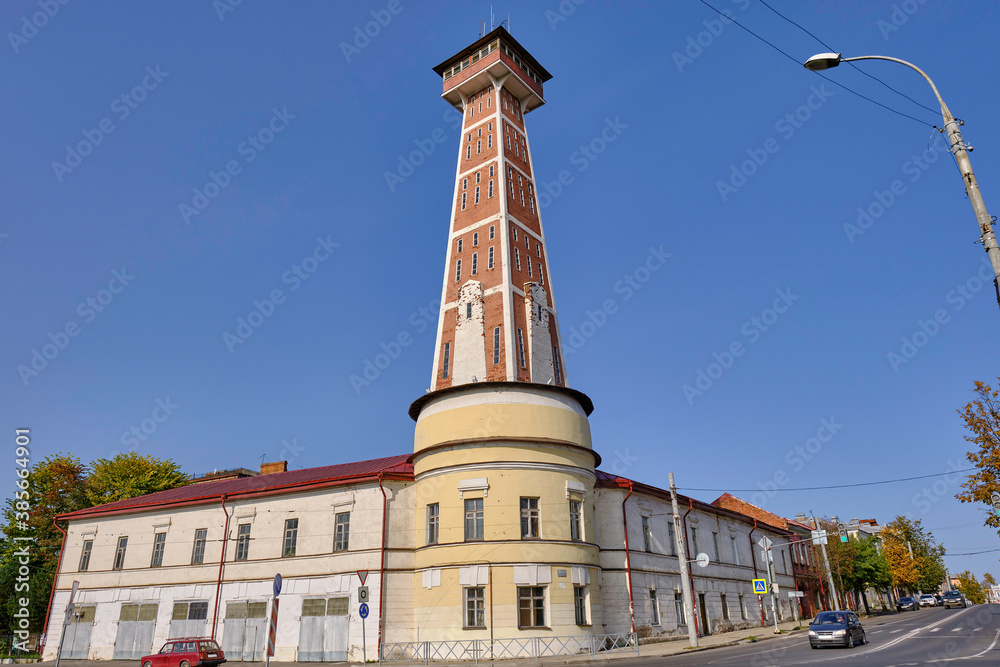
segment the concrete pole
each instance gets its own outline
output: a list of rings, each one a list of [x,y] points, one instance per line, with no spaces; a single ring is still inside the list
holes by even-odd
[[[834,603],[835,609],[840,609],[840,605],[839,596],[833,580],[832,574],[825,544],[821,538],[820,544],[823,555],[825,567],[826,567],[828,583]],[[816,528],[817,531],[821,530],[814,514],[812,514],[813,524]]]
[[[686,536],[684,532],[678,505],[673,473],[669,473],[668,477],[670,486],[675,538],[677,545],[678,557],[683,595],[683,606],[687,624],[690,647],[698,647],[698,641],[694,623],[694,610],[693,606],[691,584],[689,576],[689,566],[686,549]]]
[[[1000,280],[1000,249],[993,231],[991,218],[988,214],[969,159],[967,147],[959,129],[960,123],[953,116],[929,76],[916,66],[904,60],[883,56],[864,56],[841,59],[845,62],[868,59],[887,60],[905,65],[918,72],[930,85],[940,105],[944,124],[944,131],[947,135],[951,149],[962,177],[969,200],[973,208],[981,234],[980,241],[984,246],[995,274],[995,279]]]

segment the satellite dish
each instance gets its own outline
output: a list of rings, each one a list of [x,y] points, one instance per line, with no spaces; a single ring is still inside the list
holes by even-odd
[[[707,566],[710,561],[709,556],[705,553],[699,553],[696,559],[696,562],[698,566],[703,568]]]

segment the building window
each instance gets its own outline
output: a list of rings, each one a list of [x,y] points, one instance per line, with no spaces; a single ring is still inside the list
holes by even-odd
[[[478,271],[478,253],[473,253],[472,258],[472,262],[471,275],[476,275]],[[478,187],[477,190],[478,193]],[[471,304],[470,305],[471,308]]]
[[[500,359],[500,327],[494,327],[493,352],[493,364],[495,365],[499,363]],[[491,249],[491,261],[492,259],[492,247]]]
[[[480,233],[476,232],[473,235],[473,245],[474,247],[478,246],[478,240],[479,234]]]
[[[516,269],[519,270],[521,269],[519,254],[519,250],[516,248],[514,249],[515,255],[515,259]]]
[[[472,135],[471,133],[468,133],[467,138],[467,143],[471,143],[471,139]]]
[[[247,523],[238,526],[238,529],[235,560],[248,560],[248,554],[251,531],[251,524]]]
[[[489,239],[492,240],[495,238],[495,226],[490,226],[489,229]]]
[[[741,594],[738,598],[741,616],[741,620],[747,620],[747,612],[744,600],[744,596]]]
[[[518,336],[519,358],[521,368],[525,368],[525,358],[522,328],[517,328]]]
[[[527,259],[526,257],[527,265],[527,272],[529,277],[532,277],[532,269],[530,257],[528,257]]]
[[[506,137],[507,149],[510,150],[511,146],[510,142],[510,138],[509,133]]]
[[[649,517],[643,516],[641,518],[641,526],[643,539],[644,551],[648,552],[652,552],[651,543],[651,538],[649,522]]]
[[[128,540],[127,536],[121,536],[118,541],[116,552],[114,560],[113,569],[123,569]]]
[[[582,540],[582,501],[571,500],[569,501],[570,523],[570,530],[571,540],[576,541]]]
[[[517,232],[516,227],[512,227],[512,237],[514,242],[518,241],[517,240]]]
[[[561,371],[560,361],[559,357],[558,348],[555,346],[553,346],[553,358],[554,362],[555,378],[556,384],[562,384]]]
[[[519,174],[517,178],[518,178],[518,184],[519,188],[523,188],[523,184],[521,175]]]
[[[492,198],[494,195],[494,191],[493,189],[494,185],[494,181],[490,179],[488,186],[488,198]]]
[[[478,185],[475,189],[475,191],[474,204],[478,204],[480,200],[480,188]]]
[[[465,210],[467,205],[467,193],[463,192],[462,195],[461,210]]]
[[[574,598],[575,616],[576,624],[580,626],[589,625],[588,617],[587,590],[585,586],[574,586]]]
[[[730,620],[730,614],[728,606],[726,594],[721,594],[721,603],[723,619],[727,621]]]
[[[480,154],[481,152],[481,140],[477,140],[477,154]]]
[[[736,566],[740,565],[739,559],[737,540],[735,537],[731,537],[731,543],[733,558],[733,562]]]
[[[715,557],[715,562],[721,562],[720,552],[719,547],[719,540],[718,533],[714,532],[712,534],[713,546]]]
[[[525,242],[526,254],[527,256],[529,249],[530,251],[530,240],[527,234],[525,234],[524,238]]]
[[[490,165],[489,168],[489,177],[492,178],[494,177],[494,165]]]
[[[345,551],[349,550],[350,516],[349,512],[335,513],[335,524],[334,551]]]
[[[477,136],[480,137],[482,136],[482,129],[481,126],[478,130],[478,132]]]
[[[458,239],[457,244],[457,252],[461,253],[463,249],[463,239]]]
[[[427,523],[426,536],[426,543],[429,545],[438,543],[439,539],[439,503],[428,504],[426,510]]]
[[[655,589],[649,589],[649,593],[651,609],[651,625],[656,626],[660,624],[658,601],[657,594]]]
[[[164,532],[154,534],[154,540],[151,559],[150,567],[158,567],[162,566],[163,556],[165,545],[166,532]]]
[[[518,587],[518,628],[533,627],[545,627],[545,611],[544,607],[545,587],[535,586],[531,587]]]
[[[466,306],[466,319],[471,319],[472,315],[472,303],[467,301]]]
[[[675,592],[674,596],[675,606],[675,611],[678,626],[686,626],[687,624],[684,609],[683,594],[679,592]]]
[[[785,551],[781,549],[782,567],[782,571],[786,573],[788,572]]]
[[[676,539],[674,527],[672,521],[667,524],[668,533],[669,551],[669,555],[676,556],[677,554],[676,543]]]
[[[490,133],[492,130],[493,123],[489,121],[488,125],[487,129]]]
[[[524,198],[523,189],[519,189],[520,200],[520,204],[523,208],[524,202]]]
[[[463,180],[463,190],[467,190],[468,184],[468,180],[469,179],[465,178]]]
[[[514,194],[513,185],[513,181],[511,180],[509,181],[509,185],[510,195],[513,196]]]
[[[492,147],[492,134],[489,134],[488,137],[488,148],[491,149]]]
[[[298,527],[298,518],[285,520],[284,536],[282,552],[282,556],[295,556],[296,552],[297,535]]]
[[[93,540],[84,540],[82,552],[79,567],[79,571],[88,571],[93,544]]]
[[[466,499],[464,504],[465,508],[465,524],[464,529],[465,541],[480,541],[484,539],[484,523],[483,498],[476,499]]]
[[[489,249],[488,258],[488,268],[493,270],[494,266],[494,248],[492,245]]]
[[[529,199],[530,209],[533,214],[535,213],[535,209],[533,199],[534,198],[529,196]]]
[[[464,628],[486,628],[485,624],[484,587],[469,587],[464,589],[465,593],[465,608],[466,608]]]
[[[461,277],[461,264],[462,260],[458,259],[456,263],[456,273],[455,280],[456,282],[460,281]]]
[[[193,564],[200,564],[204,562],[205,551],[207,539],[207,529],[197,529],[195,532],[195,536],[193,546],[191,562]]]
[[[693,527],[691,529],[691,533],[690,550],[688,551],[688,555],[697,554],[698,552],[697,532],[697,528]]]
[[[544,286],[544,279],[543,272],[541,266],[539,266],[539,280],[541,285]]]
[[[538,498],[520,497],[520,504],[521,534],[521,539],[533,539],[539,537],[539,511]]]
[[[443,362],[442,377],[444,379],[448,378],[450,357],[450,343],[445,343],[444,350]]]
[[[467,152],[466,159],[470,159],[471,157],[471,145],[470,145],[468,146],[467,147]]]

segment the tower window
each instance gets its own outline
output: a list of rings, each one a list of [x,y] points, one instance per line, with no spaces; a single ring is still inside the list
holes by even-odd
[[[491,108],[491,101],[492,97],[488,97],[487,100],[487,108]]]
[[[467,193],[463,192],[462,197],[461,210],[465,210],[466,209],[467,197]]]
[[[482,135],[482,128],[480,128],[479,127],[477,136],[481,137]]]
[[[533,199],[534,198],[529,196],[529,201],[530,209],[533,214],[535,213],[535,208],[533,200]]]
[[[489,175],[491,178],[494,177],[494,166],[492,165],[490,165],[489,170]]]
[[[461,253],[463,249],[463,239],[458,239],[457,244],[457,252]]]
[[[456,282],[460,281],[461,277],[461,259],[458,259],[456,263],[456,276],[455,278]]]
[[[488,122],[488,131],[490,131],[491,133],[493,124],[491,121],[489,124]]]
[[[488,198],[492,198],[494,193],[493,192],[493,185],[494,181],[490,179],[488,187]]]
[[[466,178],[464,179],[463,180],[463,190],[466,190],[468,186],[468,179]]]
[[[526,257],[527,264],[527,268],[528,276],[532,278],[532,271],[530,257]]]
[[[467,302],[466,307],[466,319],[471,319],[472,315],[472,304],[471,302]]]
[[[520,203],[523,208],[524,202],[524,198],[523,189],[520,189],[519,191],[520,199]]]
[[[489,239],[492,240],[495,238],[495,226],[490,226],[489,229]]]
[[[467,152],[466,159],[472,158],[471,157],[471,145],[470,145],[468,146],[467,147]]]
[[[492,148],[492,134],[491,134],[489,135],[488,136],[488,148]]]
[[[521,368],[525,368],[525,357],[522,328],[517,329],[518,336],[519,358]]]
[[[471,274],[476,275],[478,271],[477,269],[478,259],[478,253],[473,253],[472,258],[472,265]]]
[[[473,247],[478,246],[478,236],[480,235],[476,231],[473,235]]]
[[[479,105],[479,112],[482,113],[482,102],[480,102]]]
[[[554,362],[555,378],[556,384],[562,384],[560,363],[558,351],[557,347],[553,345],[553,356]]]
[[[522,188],[523,186],[522,178],[520,174],[518,176],[518,184],[519,188]]]
[[[489,249],[488,266],[489,270],[494,268],[494,247],[491,246]]]
[[[448,379],[450,357],[450,343],[445,343],[444,350],[442,369],[442,379]]]
[[[494,327],[493,348],[493,364],[495,365],[499,363],[500,359],[500,327]]]
[[[480,183],[481,179],[481,174],[480,172],[476,172],[476,182],[477,184]]]
[[[519,270],[521,269],[520,261],[519,256],[519,251],[516,247],[514,250],[515,254],[515,261],[516,269]]]
[[[477,140],[477,154],[481,153],[481,140]]]
[[[530,249],[530,244],[529,242],[530,240],[527,234],[525,234],[525,239],[524,237],[526,251]]]
[[[538,243],[536,243],[536,256],[539,257],[540,257],[540,244]]]
[[[509,151],[511,147],[510,143],[510,140],[509,133],[506,137],[507,148]]]
[[[480,198],[480,188],[478,185],[475,189],[475,196],[474,203],[478,205]]]
[[[517,242],[517,231],[515,227],[512,227],[512,235],[513,241]]]
[[[470,132],[467,137],[467,143],[471,143],[471,139],[472,135]]]
[[[544,286],[544,281],[543,272],[541,267],[540,265],[538,270],[539,274],[539,278],[540,284]]]
[[[514,194],[513,187],[513,181],[511,180],[509,180],[509,187],[511,196],[515,195]]]

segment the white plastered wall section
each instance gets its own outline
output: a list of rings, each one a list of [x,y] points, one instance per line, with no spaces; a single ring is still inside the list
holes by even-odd
[[[550,326],[550,312],[547,305],[546,293],[543,287],[536,283],[528,283],[524,301],[525,314],[528,325],[528,338],[527,342],[530,359],[531,378],[533,382],[543,384],[554,383],[555,379],[553,360],[553,347],[551,343]]]
[[[460,289],[457,313],[458,318],[455,329],[455,340],[453,385],[457,385],[486,380],[486,369],[484,293],[482,282],[470,279]]]

